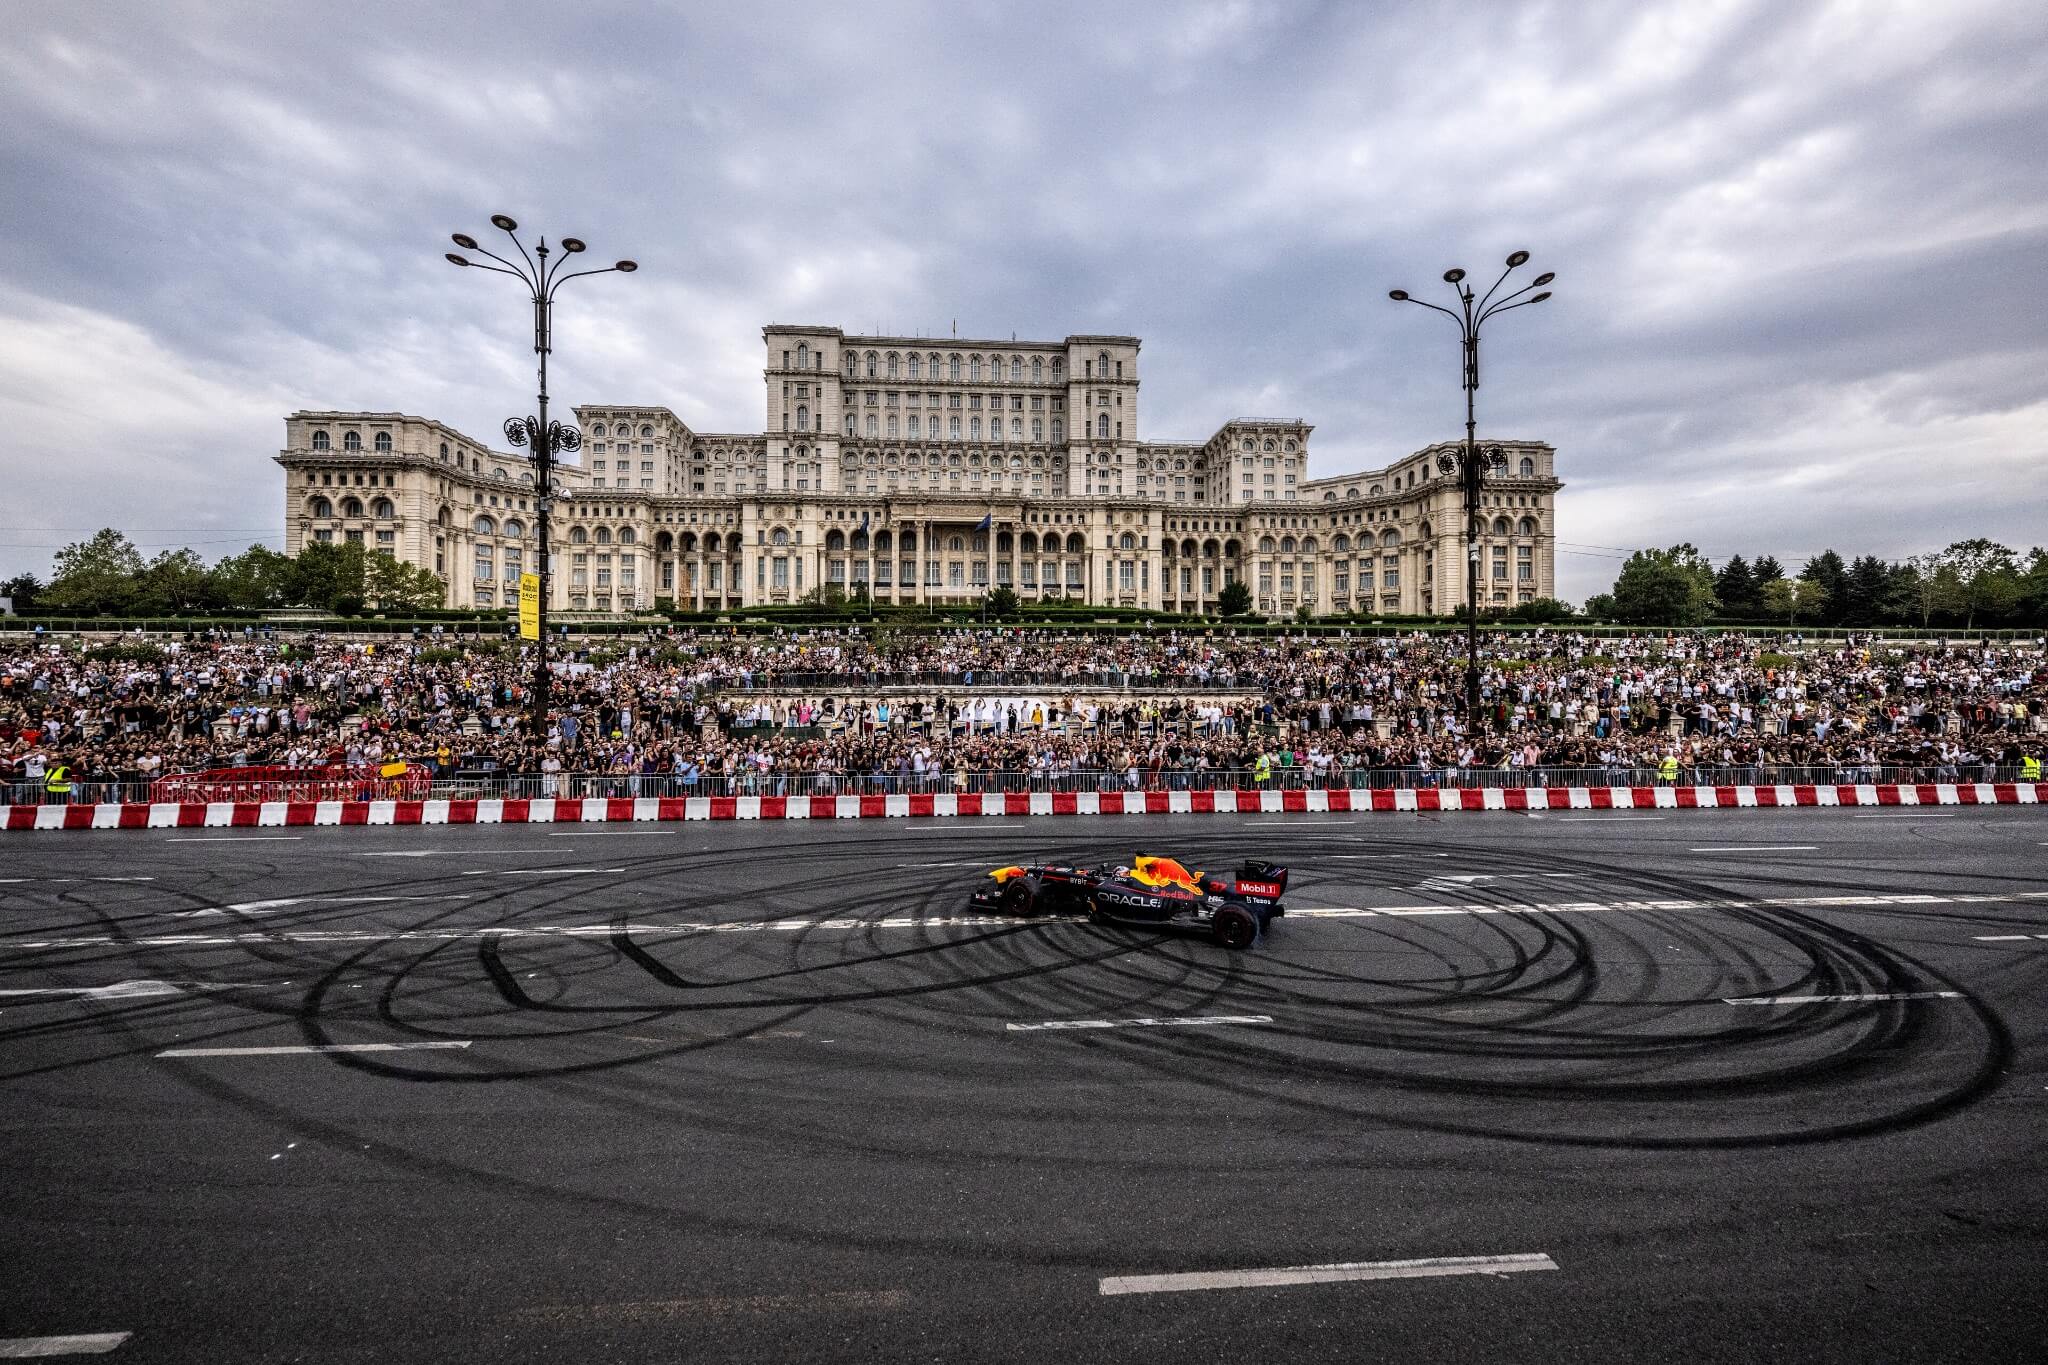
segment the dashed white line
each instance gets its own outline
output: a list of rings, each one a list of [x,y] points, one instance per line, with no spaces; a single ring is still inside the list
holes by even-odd
[[[1885,819],[1938,819],[1955,818],[1954,813],[1942,812],[1919,812],[1892,812],[1852,815],[1852,819],[1862,820]]]
[[[1559,817],[1559,822],[1564,823],[1612,822],[1661,822],[1669,817],[1638,815],[1615,815],[1617,816]]]
[[[1824,1003],[1850,1003],[1962,998],[1962,993],[1955,991],[1919,991],[1879,993],[1800,995],[1769,997],[1727,998],[1722,1003],[1737,1006],[1761,1006]]]
[[[1252,1288],[1410,1278],[1547,1271],[1560,1269],[1548,1254],[1530,1253],[1488,1256],[1451,1257],[1375,1262],[1362,1262],[1230,1271],[1106,1277],[1099,1280],[1099,1293],[1104,1296],[1240,1288]]]
[[[208,983],[153,980],[133,980],[92,987],[74,987],[58,986],[35,988],[13,988],[0,990],[0,997],[50,996],[108,1000],[149,998],[178,995],[195,992],[239,989],[243,983]]]
[[[268,842],[301,841],[304,836],[209,836],[205,837],[167,837],[164,842],[199,843],[232,842]]]
[[[626,830],[549,832],[546,837],[561,838],[650,837],[648,836],[675,837],[682,831],[666,829],[656,830]]]
[[[1107,1020],[1060,1020],[1025,1023],[1009,1023],[1005,1025],[1006,1031],[1098,1030],[1137,1027],[1189,1027],[1272,1024],[1275,1020],[1269,1015],[1222,1015],[1214,1016],[1143,1017]]]
[[[1687,851],[1698,853],[1731,852],[1800,851],[1817,851],[1817,846],[1705,846],[1691,848]]]
[[[335,1053],[382,1053],[417,1050],[466,1049],[472,1045],[470,1041],[428,1041],[424,1042],[204,1048],[171,1049],[154,1054],[159,1058],[192,1058],[293,1055]]]
[[[629,870],[623,867],[581,867],[577,868],[554,868],[501,870],[498,875],[526,875],[537,876],[612,873],[623,873]]]
[[[71,1355],[102,1354],[112,1351],[132,1335],[128,1332],[103,1333],[34,1337],[0,1338],[0,1359],[44,1358]]]

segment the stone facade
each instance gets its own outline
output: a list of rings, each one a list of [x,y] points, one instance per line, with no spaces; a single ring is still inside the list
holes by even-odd
[[[1140,435],[1138,337],[1081,335],[1050,343],[850,336],[835,327],[764,327],[766,419],[762,433],[695,433],[667,408],[603,403],[574,409],[586,442],[578,464],[558,463],[551,530],[556,540],[551,610],[605,615],[656,606],[724,609],[798,600],[817,587],[866,588],[879,602],[965,604],[1002,585],[1029,599],[1060,594],[1099,604],[1208,611],[1227,582],[1243,579],[1262,614],[1448,612],[1463,601],[1462,507],[1456,480],[1437,470],[1438,445],[1353,476],[1309,478],[1310,425],[1300,420],[1231,419],[1204,441],[1160,441]],[[288,417],[283,466],[287,552],[317,540],[357,540],[441,574],[451,607],[514,606],[519,572],[536,567],[532,464],[432,420],[395,413],[300,411]],[[1544,442],[1504,441],[1508,469],[1487,485],[1481,604],[1500,607],[1555,594],[1555,451]]]

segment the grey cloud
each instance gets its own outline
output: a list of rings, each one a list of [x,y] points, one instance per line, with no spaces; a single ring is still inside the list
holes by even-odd
[[[519,300],[439,261],[446,237],[500,210],[646,263],[641,275],[565,294],[557,372],[564,401],[663,401],[702,430],[745,430],[760,422],[757,326],[772,319],[978,336],[1128,330],[1146,338],[1146,429],[1198,438],[1234,414],[1300,415],[1316,423],[1316,473],[1378,463],[1454,432],[1462,415],[1449,327],[1384,297],[1526,246],[1560,276],[1558,298],[1488,329],[1482,427],[1559,446],[1567,595],[1604,588],[1614,547],[1691,538],[1716,555],[1840,548],[1902,555],[1979,531],[2022,544],[2048,538],[2043,342],[2048,16],[2013,6],[1712,3],[1481,6],[1222,3],[1131,7],[835,6],[274,6],[136,1],[16,15],[0,80],[0,452],[19,482],[0,566],[41,567],[52,544],[98,522],[224,532],[276,525],[278,419],[298,405],[423,411],[484,436],[531,398]]]

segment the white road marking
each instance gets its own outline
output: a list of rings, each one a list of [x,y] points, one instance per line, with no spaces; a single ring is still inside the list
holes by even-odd
[[[292,1055],[335,1053],[383,1053],[413,1050],[466,1049],[472,1045],[470,1041],[431,1041],[427,1042],[245,1047],[191,1048],[166,1050],[155,1054],[158,1058],[187,1058]]]
[[[239,989],[245,984],[254,985],[261,983],[208,983],[153,980],[131,980],[98,987],[71,987],[15,988],[0,990],[0,997],[43,996],[68,996],[86,999],[136,999],[184,994],[188,992]]]
[[[1811,995],[1769,997],[1727,998],[1722,1003],[1739,1006],[1760,1005],[1789,1005],[1819,1003],[1881,1002],[1907,1000],[1961,998],[1963,993],[1955,991],[1921,991],[1911,992]]]
[[[1549,1254],[1532,1253],[1489,1256],[1451,1257],[1375,1262],[1362,1262],[1233,1271],[1106,1277],[1099,1280],[1099,1293],[1104,1296],[1219,1289],[1267,1287],[1408,1278],[1559,1270]]]
[[[1954,813],[1940,812],[1887,812],[1881,813],[1852,815],[1852,819],[1862,820],[1895,818],[1900,819],[1936,819],[1955,818]]]
[[[78,948],[186,948],[237,944],[441,942],[496,937],[568,938],[607,937],[615,933],[682,936],[703,933],[786,932],[790,931],[1031,927],[1084,922],[1085,916],[1047,916],[1028,919],[990,914],[927,915],[901,914],[878,918],[834,917],[721,922],[707,921],[630,922],[571,925],[503,925],[407,930],[259,930],[212,934],[160,935],[129,939],[105,935],[39,939],[0,939],[0,952]],[[1719,912],[1756,909],[1830,907],[1904,907],[1995,904],[2048,899],[2048,890],[2002,894],[1855,894],[1749,899],[1686,899],[1526,903],[1522,904],[1434,903],[1372,907],[1289,907],[1289,919],[1305,920],[1385,917],[1531,915],[1598,913]]]
[[[119,1346],[132,1334],[128,1332],[35,1337],[0,1338],[0,1359],[19,1359],[107,1353]]]
[[[627,830],[551,832],[545,837],[562,838],[647,837],[651,836],[672,837],[679,835],[682,831],[666,829],[655,830]]]
[[[1609,822],[1621,821],[1644,822],[1662,822],[1669,817],[1638,815],[1617,815],[1611,816],[1576,817],[1559,817],[1560,823]]]
[[[2017,941],[2048,940],[2048,933],[2038,933],[2026,934],[2019,934],[1974,936],[1976,941],[2006,942]]]
[[[428,902],[470,899],[468,893],[443,893],[424,895],[323,896],[280,898],[192,910],[163,912],[167,917],[188,918],[250,914],[304,904],[371,904],[397,902]]]
[[[216,842],[266,842],[299,841],[305,836],[208,836],[206,837],[167,837],[165,842],[211,843]]]
[[[1224,1015],[1218,1016],[1145,1017],[1108,1020],[1061,1020],[1027,1023],[1009,1023],[1005,1025],[1007,1031],[1095,1030],[1134,1027],[1157,1027],[1255,1025],[1274,1023],[1273,1017],[1265,1015]]]
[[[1698,853],[1719,852],[1805,851],[1817,851],[1817,846],[1707,846],[1690,848],[1689,851]]]
[[[901,832],[912,833],[938,832],[943,833],[958,833],[970,831],[1027,829],[1033,827],[1025,823],[984,823],[981,817],[968,817],[951,820],[946,824],[933,826],[904,826]]]
[[[501,870],[498,875],[532,875],[536,876],[611,873],[622,873],[629,870],[623,867],[581,867],[577,868],[557,868]]]

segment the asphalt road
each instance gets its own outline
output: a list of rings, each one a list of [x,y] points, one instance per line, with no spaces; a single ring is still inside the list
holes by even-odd
[[[1068,818],[560,827],[146,831],[6,836],[0,868],[0,1358],[25,1339],[127,1333],[104,1358],[126,1361],[1603,1361],[2034,1360],[2048,1319],[2048,1005],[2048,810],[2015,809]],[[1125,861],[1133,851],[1176,853],[1197,868],[1263,855],[1293,867],[1289,917],[1244,955],[1181,934],[966,915],[965,890],[989,866],[1019,860]]]

